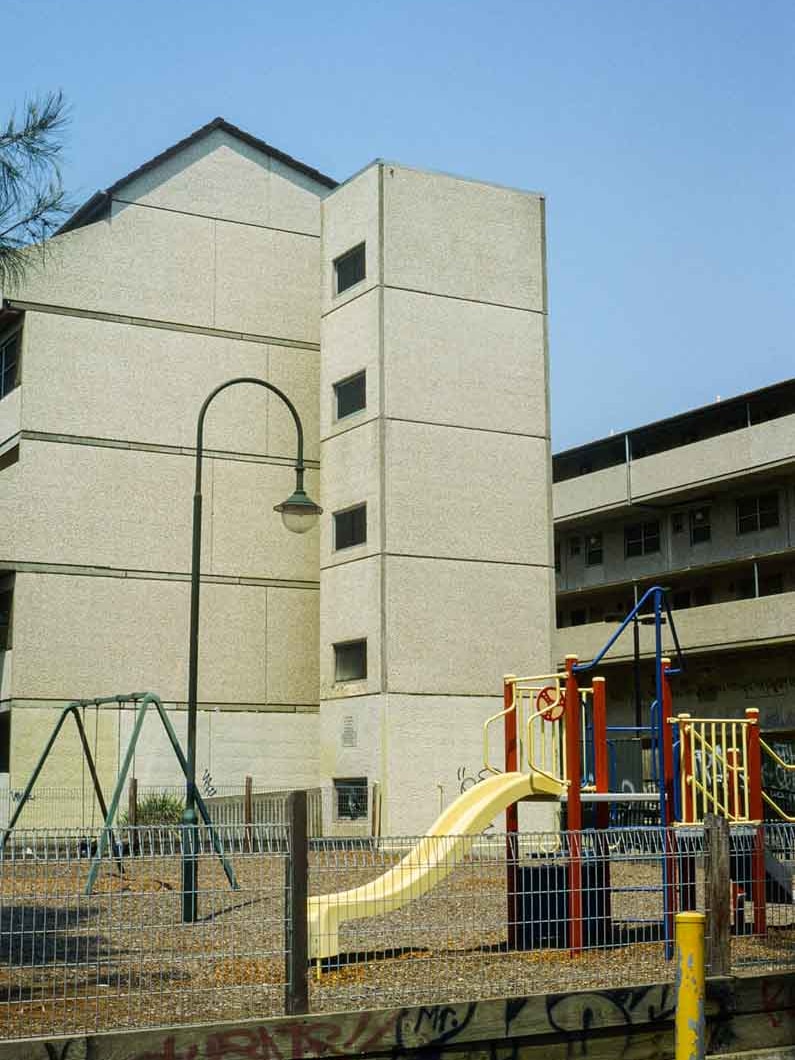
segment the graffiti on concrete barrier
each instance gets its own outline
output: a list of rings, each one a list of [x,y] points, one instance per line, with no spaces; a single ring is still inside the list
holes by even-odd
[[[396,1040],[399,1048],[408,1049],[444,1044],[453,1041],[469,1024],[477,1009],[477,1002],[458,1004],[445,1004],[401,1010],[396,1025]]]

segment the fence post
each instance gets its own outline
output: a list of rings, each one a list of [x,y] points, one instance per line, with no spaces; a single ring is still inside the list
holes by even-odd
[[[133,776],[130,780],[128,790],[128,825],[132,827],[137,827],[138,786],[137,779]]]
[[[731,893],[730,870],[730,836],[728,820],[710,813],[704,818],[706,914],[706,964],[711,976],[729,976],[731,967],[730,952]]]
[[[286,926],[286,970],[285,1011],[287,1015],[300,1015],[308,1012],[308,941],[307,918],[308,874],[307,798],[307,791],[291,791],[288,797],[288,816],[289,838],[288,873],[289,901],[287,907]]]
[[[675,921],[676,955],[677,959],[675,1027],[675,1060],[705,1060],[705,1018],[704,913],[686,912],[676,914]]]
[[[251,852],[253,848],[253,837],[252,833],[253,815],[253,800],[252,796],[253,782],[251,776],[246,775],[245,780],[243,810],[245,843],[247,851]]]

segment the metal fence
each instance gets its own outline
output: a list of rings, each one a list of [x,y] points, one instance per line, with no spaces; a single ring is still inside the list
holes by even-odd
[[[297,923],[308,924],[308,947],[299,974],[307,973],[310,1012],[433,1003],[668,981],[675,975],[665,917],[674,907],[707,910],[711,945],[725,926],[731,971],[785,968],[795,965],[795,907],[792,903],[795,827],[771,826],[764,830],[766,857],[760,861],[757,828],[732,829],[725,855],[717,858],[711,832],[697,829],[624,828],[601,832],[525,834],[516,836],[308,839],[308,870],[303,882],[290,890],[293,838],[284,824],[218,828],[217,832],[241,887],[231,890],[207,829],[200,829],[198,923],[181,923],[182,827],[117,829],[91,896],[84,893],[94,842],[79,832],[20,832],[0,857],[0,1038],[235,1019],[284,1013],[286,997],[296,997],[296,979],[288,983],[288,958],[302,951]]]
[[[289,911],[286,870],[290,841],[286,828],[256,826],[252,829],[220,828],[216,833],[234,866],[240,890],[231,889],[207,829],[198,829],[198,923],[181,923],[181,828],[136,828],[115,833],[116,848],[105,857],[91,896],[84,893],[93,851],[79,834],[26,833],[4,853],[0,867],[0,1038],[241,1018],[255,1013],[274,1014],[283,1012],[285,984],[285,921]]]
[[[77,829],[94,831],[103,826],[102,814],[90,784],[82,787],[36,787],[23,810],[18,826],[24,829]],[[242,825],[246,822],[246,788],[244,784],[206,785],[202,793],[214,822],[223,825]],[[286,823],[286,806],[289,790],[257,790],[251,792],[251,823],[261,824]],[[184,802],[185,785],[151,785],[137,784],[137,801],[140,808],[150,796],[169,797],[175,804]],[[321,835],[323,831],[323,803],[321,789],[316,788],[308,790],[309,835]],[[3,788],[0,792],[0,829],[7,825],[22,795],[22,790]],[[127,824],[128,798],[126,792],[120,806],[117,820]]]

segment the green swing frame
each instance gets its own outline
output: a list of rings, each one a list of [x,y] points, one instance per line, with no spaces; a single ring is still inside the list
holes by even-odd
[[[173,727],[159,697],[153,692],[116,695],[71,701],[62,711],[7,826],[0,836],[0,855],[4,850],[18,820],[33,791],[37,780],[67,719],[71,715],[76,723],[84,756],[104,822],[90,868],[84,892],[86,896],[91,894],[104,856],[112,839],[113,825],[148,707],[153,704],[162,723],[186,781],[188,776],[188,763]],[[136,711],[135,723],[111,798],[110,805],[106,804],[80,711],[88,707],[99,709],[113,704],[120,706],[125,703],[134,703]],[[196,803],[203,822],[208,827],[213,848],[220,859],[229,884],[233,890],[239,890],[239,885],[231,863],[225,855],[222,843],[201,795],[196,791]],[[197,854],[198,836],[196,827],[185,830],[181,842],[189,844],[191,854]]]

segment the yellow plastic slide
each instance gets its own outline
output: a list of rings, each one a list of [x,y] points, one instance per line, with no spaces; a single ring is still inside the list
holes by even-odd
[[[541,775],[511,772],[493,775],[464,792],[440,815],[430,830],[398,864],[370,883],[346,891],[308,898],[309,957],[316,960],[339,954],[339,925],[346,921],[386,914],[425,894],[445,878],[466,855],[471,845],[470,837],[480,834],[498,813],[516,801],[530,797],[555,799],[566,789],[564,784]]]

